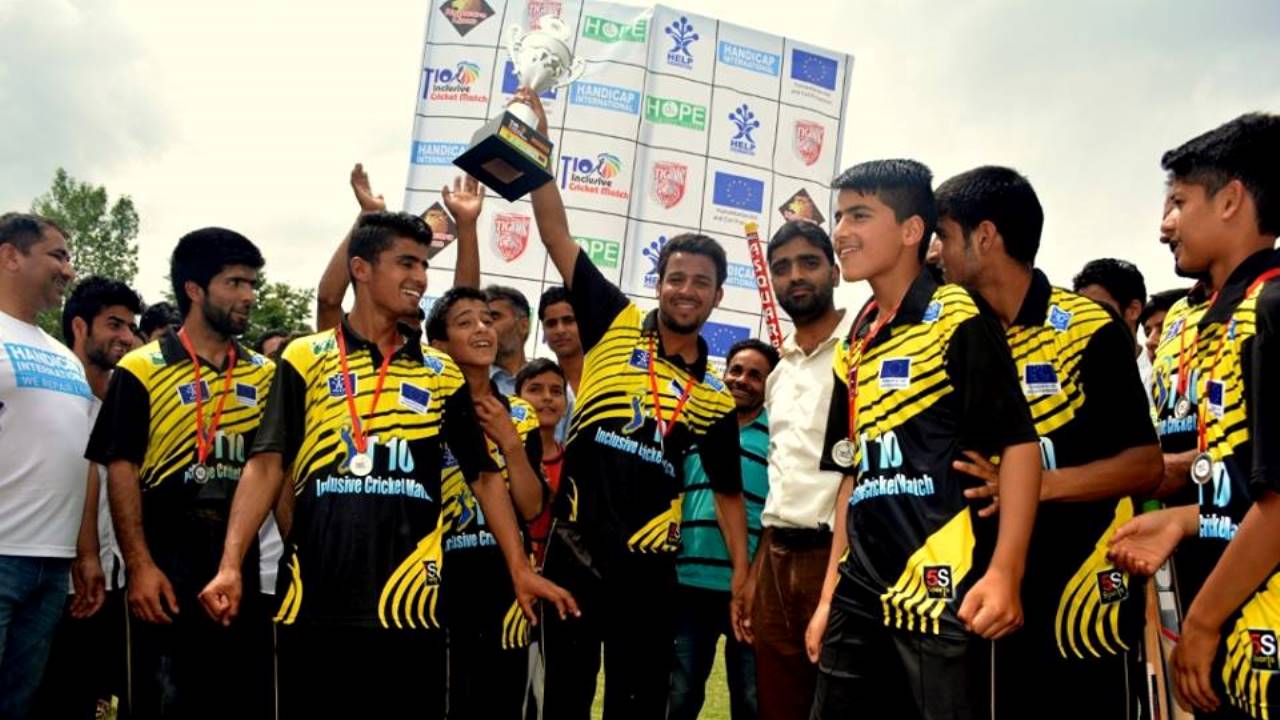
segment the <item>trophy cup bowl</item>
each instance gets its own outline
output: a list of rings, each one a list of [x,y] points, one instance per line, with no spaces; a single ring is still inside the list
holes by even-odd
[[[537,129],[537,120],[533,109],[525,103],[514,103],[476,131],[467,150],[454,160],[454,164],[509,201],[513,201],[554,178],[552,167],[552,142]],[[570,47],[572,32],[557,16],[542,16],[538,29],[526,33],[518,26],[510,27],[507,44],[514,71],[521,85],[540,95],[553,88],[564,87],[581,77],[585,69],[585,61],[574,58]]]

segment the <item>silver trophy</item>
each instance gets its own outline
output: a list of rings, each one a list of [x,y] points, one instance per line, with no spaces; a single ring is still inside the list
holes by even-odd
[[[474,134],[468,150],[455,159],[453,163],[509,201],[513,201],[555,177],[551,167],[553,143],[537,129],[537,118],[532,108],[524,103],[513,103]],[[525,33],[518,25],[508,29],[507,44],[514,71],[521,85],[540,95],[552,89],[566,86],[581,77],[587,66],[583,59],[574,59],[570,46],[573,31],[555,16],[542,16],[538,29]]]

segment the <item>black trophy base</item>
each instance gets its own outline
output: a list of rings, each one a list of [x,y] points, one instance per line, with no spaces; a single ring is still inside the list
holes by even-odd
[[[553,146],[549,139],[511,113],[506,111],[483,126],[474,134],[469,149],[454,160],[454,164],[508,201],[514,201],[554,178],[551,168]]]

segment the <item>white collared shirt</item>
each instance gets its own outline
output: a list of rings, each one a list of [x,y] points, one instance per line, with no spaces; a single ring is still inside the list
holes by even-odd
[[[833,385],[833,354],[840,340],[847,336],[855,314],[846,310],[844,316],[827,339],[808,356],[797,345],[793,334],[784,340],[779,363],[769,376],[766,386],[766,407],[769,417],[769,490],[762,516],[764,527],[815,529],[824,525],[829,529],[834,527],[834,509],[842,473],[819,470]]]

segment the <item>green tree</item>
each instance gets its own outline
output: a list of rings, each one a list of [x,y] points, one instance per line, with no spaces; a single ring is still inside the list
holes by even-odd
[[[49,191],[33,200],[32,212],[53,220],[68,233],[68,245],[78,277],[100,275],[121,281],[132,286],[138,271],[138,248],[139,216],[129,195],[122,195],[111,202],[105,187],[76,180],[62,168],[57,168]],[[61,308],[42,313],[37,322],[54,337],[60,337]]]
[[[287,333],[310,332],[310,317],[315,304],[315,288],[301,289],[295,288],[284,282],[268,282],[261,273],[259,277],[261,283],[254,308],[251,313],[249,327],[244,335],[246,342],[256,343],[263,333],[270,330],[281,330]]]

